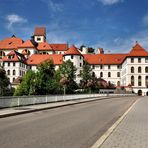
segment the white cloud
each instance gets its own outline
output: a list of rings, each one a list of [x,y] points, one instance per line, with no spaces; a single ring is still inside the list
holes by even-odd
[[[20,24],[28,22],[26,21],[28,20],[16,14],[9,14],[11,15],[7,15],[5,19],[6,19],[7,23],[7,26],[6,26],[8,30],[12,31],[13,29],[13,25],[16,24]]]
[[[104,4],[102,5],[112,5],[118,3],[123,2],[123,0],[97,0],[102,3]]]
[[[61,12],[62,10],[62,6],[64,6],[60,3],[56,3],[52,1],[54,0],[40,0],[43,2],[47,4],[49,11],[52,11],[53,13],[57,12]]]
[[[143,21],[144,25],[148,25],[148,14],[147,14],[143,17]]]

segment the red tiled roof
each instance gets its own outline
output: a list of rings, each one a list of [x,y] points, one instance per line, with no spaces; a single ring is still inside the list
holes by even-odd
[[[35,48],[33,44],[30,40],[25,41],[23,44],[22,44],[18,47],[20,48]]]
[[[78,51],[78,47],[77,49],[73,44],[65,53],[64,55],[80,55],[82,54]]]
[[[34,35],[41,36],[45,36],[46,35],[46,31],[45,27],[36,27],[34,33]]]
[[[24,49],[21,54],[25,55],[29,55],[29,52],[28,54],[27,49]]]
[[[51,46],[46,42],[41,42],[43,43],[38,43],[38,45],[37,49],[40,50],[48,50],[52,51],[53,50]]]
[[[25,62],[26,60],[24,56],[24,55],[21,54],[15,51],[12,51],[9,53],[4,57],[2,59],[3,62],[20,62],[18,61],[22,62]],[[10,59],[9,56],[12,56]]]
[[[96,64],[100,65],[105,64],[103,65],[114,64],[112,65],[117,64],[121,64],[124,60],[126,58],[127,54],[85,54],[83,55],[85,60],[90,64]]]
[[[49,54],[44,55],[38,54],[33,54],[27,61],[28,64],[33,65],[37,65],[49,59],[53,60],[53,62],[55,65],[59,65],[63,63],[63,56],[59,54],[47,55]]]
[[[9,62],[7,61],[14,62],[20,61],[18,57],[15,52],[16,51],[11,51],[8,55],[2,58],[2,61],[7,62],[5,61]],[[10,56],[10,55],[14,57],[10,59],[7,57]]]
[[[20,38],[18,38],[14,36],[10,37],[12,38],[5,38],[5,39],[0,41],[0,49],[8,50],[13,49],[17,49],[17,47],[21,45],[23,42],[24,41]]]
[[[148,52],[138,43],[136,43],[136,44],[132,49],[129,54],[129,56],[148,56]]]
[[[49,44],[54,51],[66,51],[68,48],[68,44]]]
[[[14,85],[20,84],[22,80],[22,77],[18,77],[11,83]]]

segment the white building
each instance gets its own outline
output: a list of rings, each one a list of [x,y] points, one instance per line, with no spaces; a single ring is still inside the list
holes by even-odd
[[[103,79],[112,83],[117,86],[125,86],[132,85],[134,92],[144,95],[148,95],[148,52],[136,42],[136,44],[129,53],[123,54],[105,54],[102,48],[98,48],[98,52],[92,54],[89,53],[89,48],[85,47],[79,49],[73,45],[69,49],[68,44],[54,44],[46,42],[46,29],[43,27],[37,27],[33,35],[32,39],[25,41],[21,39],[14,36],[4,39],[0,41],[0,60],[6,71],[12,85],[14,81],[21,77],[25,74],[27,70],[31,69],[35,71],[37,70],[37,65],[46,60],[51,59],[53,60],[56,70],[64,61],[71,60],[77,69],[76,76],[77,74],[76,80],[78,84],[81,79],[79,76],[80,71],[82,68],[84,61],[86,61],[92,66],[94,74],[99,78],[103,78]],[[16,87],[16,82],[15,85]]]

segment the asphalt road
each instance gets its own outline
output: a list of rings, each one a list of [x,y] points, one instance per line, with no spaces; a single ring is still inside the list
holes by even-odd
[[[0,119],[0,148],[90,148],[107,129],[122,115],[137,98],[131,97],[126,97],[122,98],[115,98],[104,100],[100,100],[87,103],[80,104],[74,105],[53,109],[37,112],[21,115],[4,118]]]

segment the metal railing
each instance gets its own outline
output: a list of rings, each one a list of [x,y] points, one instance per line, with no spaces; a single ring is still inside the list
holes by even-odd
[[[49,103],[61,101],[67,101],[80,99],[91,98],[99,97],[114,96],[126,96],[128,95],[129,96],[134,94],[74,94],[72,95],[55,95],[33,96],[19,96],[15,97],[11,96],[0,97],[0,108],[12,107],[21,106],[32,105],[36,104]]]

